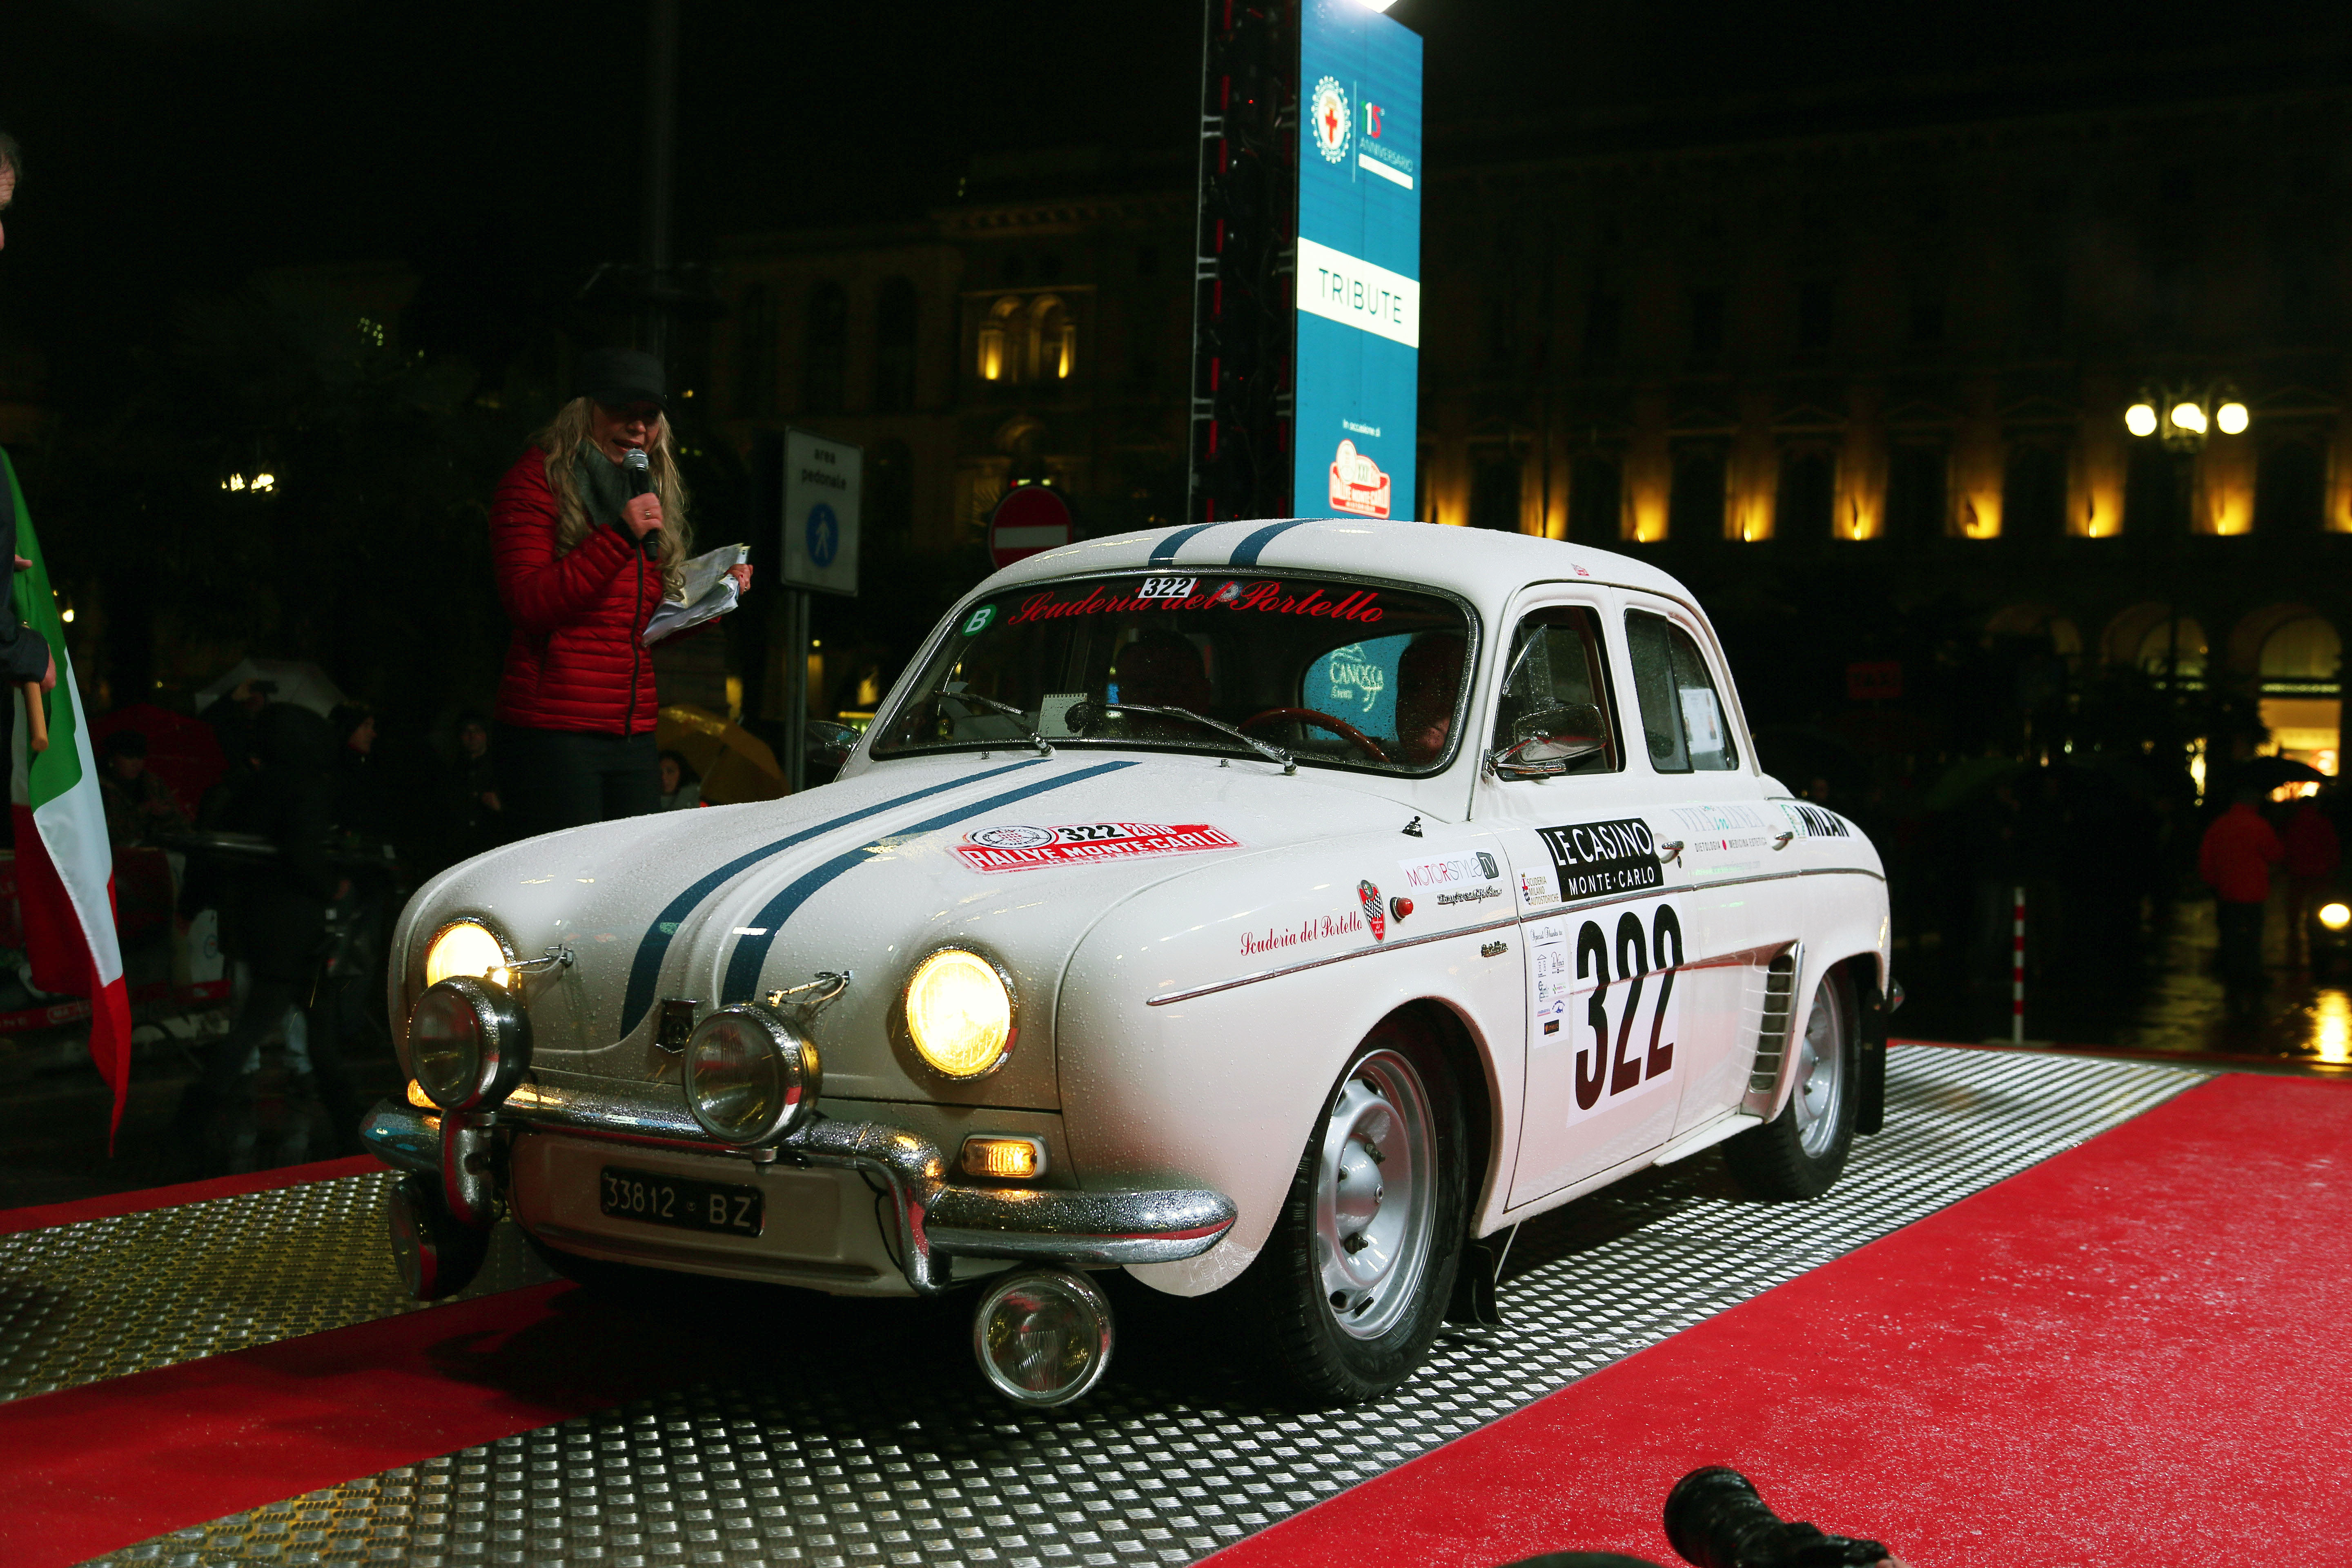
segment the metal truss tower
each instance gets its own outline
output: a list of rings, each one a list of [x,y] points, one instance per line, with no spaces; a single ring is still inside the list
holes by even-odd
[[[1205,0],[1201,136],[1199,153],[1187,518],[1190,522],[1291,515],[1295,341],[1300,0]]]

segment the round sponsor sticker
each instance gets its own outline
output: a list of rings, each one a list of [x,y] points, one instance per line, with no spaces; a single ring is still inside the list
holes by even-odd
[[[995,605],[982,605],[973,611],[962,625],[961,633],[966,636],[974,636],[984,630],[992,622],[995,612]]]
[[[1057,837],[1052,830],[1034,826],[1015,825],[992,827],[974,831],[968,836],[970,842],[990,847],[1010,849],[1039,847],[1055,842]]]

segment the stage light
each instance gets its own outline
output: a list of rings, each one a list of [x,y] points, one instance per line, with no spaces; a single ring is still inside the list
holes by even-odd
[[[2234,436],[2244,433],[2250,423],[2250,415],[2245,404],[2233,401],[2222,404],[2215,413],[2215,424],[2221,433]]]
[[[2155,408],[2146,402],[2132,405],[2126,411],[2125,420],[2128,432],[2135,437],[2144,437],[2153,435],[2158,428],[2158,417]]]
[[[2208,418],[2202,407],[2193,402],[2183,401],[2175,405],[2171,411],[2171,422],[2177,428],[2199,435],[2204,435],[2209,428]]]

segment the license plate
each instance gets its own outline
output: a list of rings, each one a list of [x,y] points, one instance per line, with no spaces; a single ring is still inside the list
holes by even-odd
[[[755,1187],[704,1182],[624,1167],[605,1166],[601,1171],[601,1207],[604,1215],[687,1229],[748,1237],[759,1237],[763,1226],[763,1193]]]

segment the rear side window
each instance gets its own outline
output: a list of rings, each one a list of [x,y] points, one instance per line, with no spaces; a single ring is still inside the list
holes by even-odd
[[[1667,618],[1643,611],[1629,611],[1626,619],[1629,650],[1649,754],[1656,772],[1728,771],[1738,765],[1726,708],[1695,640],[1684,630]]]

